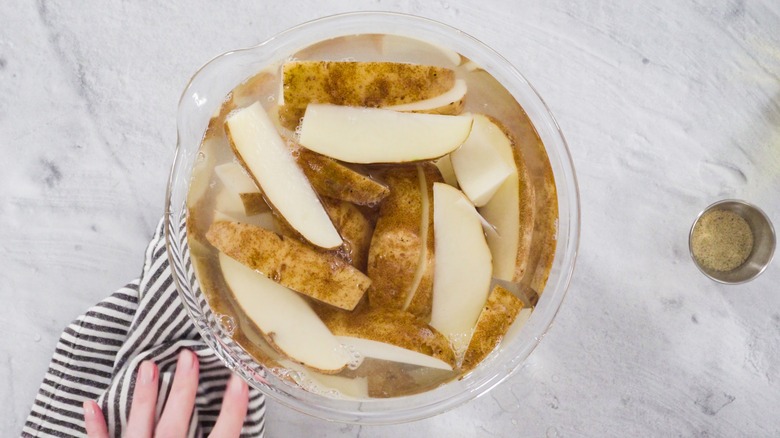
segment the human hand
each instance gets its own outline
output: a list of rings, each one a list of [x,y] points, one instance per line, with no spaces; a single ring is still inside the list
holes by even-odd
[[[150,361],[143,361],[138,371],[127,428],[123,436],[149,438],[154,436],[167,437],[183,437],[187,434],[193,409],[198,384],[199,364],[196,354],[188,350],[182,350],[178,358],[177,365],[170,393],[159,421],[155,427],[154,423],[157,399],[159,374],[156,364]],[[219,416],[210,436],[215,437],[238,437],[247,413],[248,399],[248,388],[245,382],[234,374],[227,384]],[[97,403],[90,400],[83,403],[86,430],[89,438],[109,438],[107,426],[101,409]]]

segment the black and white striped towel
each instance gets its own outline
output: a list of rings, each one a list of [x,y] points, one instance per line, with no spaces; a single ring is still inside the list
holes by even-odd
[[[205,344],[185,312],[174,284],[166,253],[162,221],[147,249],[141,276],[96,305],[69,325],[62,334],[22,432],[22,437],[68,437],[85,435],[82,404],[86,400],[95,399],[102,408],[111,436],[120,437],[127,422],[137,369],[141,362],[148,359],[158,363],[161,383],[158,404],[158,417],[170,389],[179,350],[186,348],[194,351],[200,359],[200,380],[189,436],[207,436],[216,422],[224,390],[230,372]],[[264,432],[265,401],[262,393],[250,387],[249,412],[242,431],[242,437],[262,437]]]

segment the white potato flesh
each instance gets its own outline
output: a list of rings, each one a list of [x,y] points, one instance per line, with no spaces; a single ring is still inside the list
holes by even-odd
[[[256,184],[239,163],[233,162],[228,162],[215,167],[214,170],[219,179],[226,188],[238,194],[245,193],[260,193],[260,191]]]
[[[463,352],[468,345],[474,327],[488,296],[492,270],[491,254],[482,229],[482,225],[475,207],[461,191],[443,183],[435,183],[433,187],[434,199],[434,219],[435,257],[432,312],[430,325],[449,338],[456,352]]]
[[[513,172],[515,162],[508,163],[503,159],[499,149],[511,148],[511,142],[499,127],[483,115],[475,114],[472,129],[469,136],[460,148],[456,150],[450,155],[453,168],[460,188],[476,206],[481,207],[489,201],[504,182]]]
[[[363,357],[367,357],[395,362],[421,366],[445,370],[452,371],[452,367],[444,361],[421,353],[383,342],[347,336],[335,336],[341,344],[352,348]]]
[[[515,281],[515,275],[517,264],[518,250],[520,243],[520,190],[518,172],[511,143],[507,142],[496,142],[496,149],[501,159],[506,165],[511,167],[511,172],[488,202],[478,209],[480,213],[493,227],[495,232],[487,234],[488,242],[493,258],[493,276],[502,280]]]
[[[258,183],[266,198],[295,230],[314,245],[328,249],[339,247],[343,242],[340,236],[306,177],[293,158],[289,149],[278,133],[274,124],[258,101],[250,106],[232,113],[226,122],[228,133],[236,151]]]
[[[247,316],[281,352],[297,362],[325,372],[337,372],[347,365],[348,359],[339,342],[302,297],[297,293],[279,284],[224,254],[220,252],[219,260],[224,279],[233,294],[236,302]]]
[[[409,103],[389,106],[383,108],[396,111],[429,111],[441,108],[464,99],[467,89],[466,81],[458,78],[451,89],[444,93],[431,98]]]
[[[300,144],[311,150],[338,160],[353,163],[392,163],[413,162],[441,157],[458,148],[468,137],[473,119],[470,113],[456,116],[416,113],[406,113],[384,109],[341,106],[326,104],[308,104],[300,131]]]
[[[461,62],[461,58],[458,53],[450,49],[424,41],[412,38],[396,35],[387,34],[382,37],[380,45],[380,50],[385,61],[389,61],[413,63],[451,67],[458,66]]]

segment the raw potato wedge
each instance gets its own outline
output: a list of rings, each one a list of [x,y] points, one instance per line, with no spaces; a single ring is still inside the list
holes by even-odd
[[[343,249],[348,255],[348,261],[361,272],[365,272],[366,268],[369,248],[373,232],[373,226],[358,208],[351,203],[330,198],[322,198],[322,203],[345,243]]]
[[[468,137],[472,127],[473,117],[469,112],[459,115],[445,115],[401,112],[380,108],[366,108],[313,103],[308,105],[301,125],[299,143],[308,149],[344,162],[364,164],[383,163],[410,163],[439,158],[457,149]]]
[[[334,159],[316,153],[301,147],[295,154],[297,162],[309,180],[312,186],[319,195],[338,199],[360,205],[376,205],[384,199],[389,193],[389,188],[370,178],[345,166]]]
[[[450,154],[452,166],[460,188],[477,207],[484,206],[512,173],[515,168],[514,163],[504,160],[499,148],[512,148],[512,142],[498,125],[492,122],[487,116],[480,114],[473,114],[474,122],[468,139],[455,151]]]
[[[487,239],[493,258],[493,276],[506,281],[519,281],[525,276],[534,230],[535,192],[522,156],[511,135],[497,120],[490,118],[491,122],[500,128],[506,140],[495,144],[496,150],[504,162],[512,167],[512,171],[486,204],[478,209],[480,213],[495,229],[496,233],[487,233]]]
[[[489,293],[492,267],[491,256],[479,216],[474,206],[461,191],[443,183],[435,183],[433,189],[434,199],[435,254],[433,304],[430,324],[450,339],[457,352],[464,352],[480,313]]]
[[[225,188],[237,194],[239,197],[244,207],[244,211],[247,216],[251,216],[265,212],[270,211],[270,207],[266,203],[260,190],[250,175],[248,175],[242,165],[236,162],[230,162],[215,167],[214,170]]]
[[[219,221],[212,224],[206,235],[209,242],[222,252],[284,286],[321,301],[343,309],[350,310],[358,303],[372,282],[368,277],[335,255],[321,252],[293,239],[284,237],[265,229],[242,223]]]
[[[472,337],[465,354],[461,367],[464,372],[469,371],[478,365],[488,354],[494,350],[508,330],[523,307],[523,302],[502,286],[495,286],[479,316]]]
[[[462,62],[460,54],[450,49],[433,44],[429,42],[413,38],[397,35],[386,34],[381,36],[380,43],[380,49],[384,59],[397,62],[416,63],[421,63],[451,67],[457,66]]]
[[[348,202],[331,198],[323,197],[321,201],[329,216],[342,237],[344,244],[335,250],[323,250],[319,248],[313,248],[318,251],[339,257],[359,270],[365,273],[370,242],[373,232],[373,225],[356,206]],[[278,215],[273,215],[274,225],[281,235],[300,240],[304,240],[285,220]]]
[[[340,354],[339,343],[300,295],[267,278],[222,252],[219,256],[219,262],[224,279],[231,292],[236,303],[249,318],[254,322],[270,345],[279,352],[294,360],[324,373],[337,373],[347,365],[347,355]]]
[[[417,166],[421,177],[421,189],[423,197],[423,208],[427,210],[426,218],[422,219],[422,235],[425,236],[420,259],[420,263],[415,274],[415,282],[417,286],[412,288],[412,293],[408,296],[404,309],[426,321],[430,320],[433,296],[433,284],[435,252],[433,187],[434,183],[443,183],[443,176],[436,166],[430,163]]]
[[[385,62],[294,61],[286,63],[282,66],[284,98],[284,104],[280,109],[280,118],[283,125],[291,129],[297,126],[309,103],[326,103],[349,106],[377,107],[404,104],[427,99],[440,95],[451,89],[456,81],[454,71],[446,68],[414,64]]]
[[[269,204],[310,243],[323,248],[335,248],[344,243],[327,215],[310,183],[293,158],[287,145],[282,139],[268,114],[258,101],[250,106],[234,112],[226,120],[225,129],[231,145],[236,156],[254,179]]]
[[[378,309],[372,309],[365,311],[347,312],[325,306],[315,306],[314,310],[318,313],[322,320],[335,336],[347,336],[383,342],[430,356],[440,360],[454,367],[455,363],[455,356],[446,337],[429,325],[407,312],[398,310]]]
[[[433,272],[433,249],[432,184],[443,180],[435,165],[427,163],[423,165],[390,168],[384,173],[383,178],[392,192],[381,205],[369,252],[367,273],[373,282],[369,292],[369,300],[372,307],[379,308],[407,310],[424,319],[428,318],[431,312]]]
[[[362,358],[372,358],[413,365],[444,370],[448,371],[452,371],[452,366],[434,357],[403,348],[395,345],[384,342],[348,336],[337,336],[338,341],[342,344],[359,353]]]
[[[466,82],[461,79],[457,79],[451,89],[440,95],[424,100],[398,105],[394,105],[383,107],[390,110],[399,111],[450,115],[459,114],[463,110],[467,88]]]

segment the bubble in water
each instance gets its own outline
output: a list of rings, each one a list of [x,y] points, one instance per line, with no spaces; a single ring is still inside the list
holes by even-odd
[[[347,367],[351,370],[356,370],[361,365],[364,358],[362,354],[354,348],[354,346],[346,344],[340,344],[336,353],[347,358]]]
[[[275,102],[276,99],[275,98],[273,95],[269,95],[267,99],[269,103],[270,102]]]
[[[199,151],[196,156],[196,162],[201,162],[205,160],[206,156],[204,152],[203,151]]]
[[[232,336],[235,331],[237,327],[234,319],[230,315],[225,315],[217,314],[215,316],[218,327],[222,332],[228,336]]]
[[[561,436],[560,435],[558,431],[554,426],[550,426],[546,431],[546,437],[549,438],[558,438]]]
[[[551,378],[552,382],[558,382],[559,380],[559,376],[557,375],[553,375]]]
[[[211,181],[209,184],[209,188],[215,188],[217,184],[216,181]]]
[[[35,334],[33,338],[35,342],[40,342],[42,338],[41,335],[37,334]]]
[[[373,208],[377,207],[380,203],[379,201],[375,201],[371,202],[368,202],[364,205],[368,208]]]
[[[275,270],[271,272],[271,279],[277,283],[281,281],[281,273],[277,270]]]
[[[518,423],[516,419],[512,419],[511,421],[512,425],[515,425],[515,427]]]
[[[295,141],[299,141],[301,136],[303,118],[300,118],[298,124],[295,128],[293,135]]]

